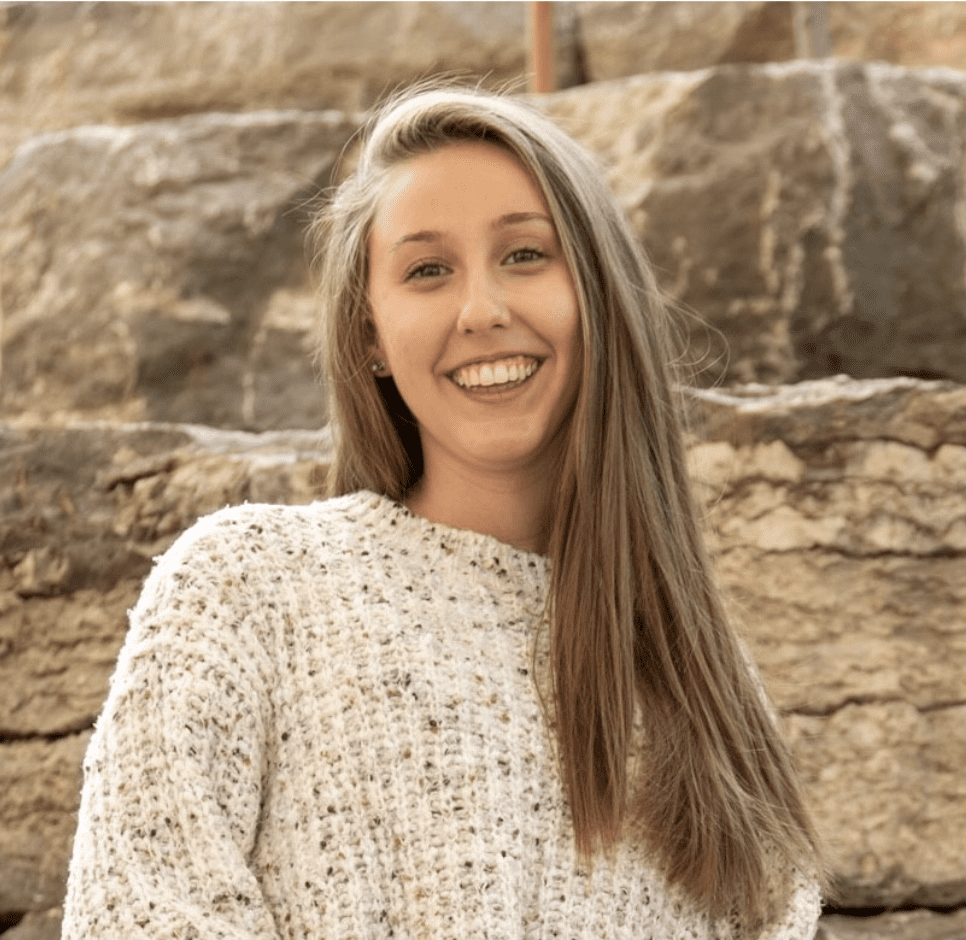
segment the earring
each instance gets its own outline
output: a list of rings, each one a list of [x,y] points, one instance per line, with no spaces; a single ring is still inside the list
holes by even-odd
[[[385,369],[386,365],[384,361],[380,360],[377,360],[371,364],[371,368],[372,372],[376,375],[380,372]]]

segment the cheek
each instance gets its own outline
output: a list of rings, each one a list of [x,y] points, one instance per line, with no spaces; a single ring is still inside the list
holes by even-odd
[[[561,346],[567,349],[571,360],[575,365],[579,363],[582,353],[583,340],[582,336],[581,319],[576,295],[568,283],[561,292],[561,299],[560,309],[564,311],[558,322],[558,335],[560,339]]]
[[[422,367],[425,356],[424,344],[420,342],[420,336],[418,331],[401,329],[399,324],[394,323],[392,327],[384,333],[384,348],[395,372],[400,373],[412,374]]]
[[[384,350],[397,369],[411,372],[431,368],[441,352],[445,339],[445,324],[422,305],[403,300],[381,310],[382,316],[375,317],[376,327]]]

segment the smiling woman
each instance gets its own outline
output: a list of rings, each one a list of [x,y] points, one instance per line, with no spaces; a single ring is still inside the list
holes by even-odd
[[[580,381],[580,325],[576,293],[548,208],[538,187],[509,152],[490,143],[459,143],[416,157],[396,169],[387,183],[369,235],[369,303],[375,334],[374,352],[418,422],[424,472],[406,494],[406,506],[428,519],[460,528],[490,532],[519,547],[546,551],[549,495]]]
[[[590,156],[538,112],[511,98],[449,87],[416,89],[388,102],[366,126],[358,168],[318,214],[321,344],[336,445],[327,499],[307,507],[247,506],[221,511],[199,522],[160,560],[144,589],[85,763],[85,784],[65,909],[64,938],[341,938],[660,940],[806,940],[815,933],[823,868],[793,768],[755,674],[725,616],[701,538],[684,459],[669,318],[646,262]]]

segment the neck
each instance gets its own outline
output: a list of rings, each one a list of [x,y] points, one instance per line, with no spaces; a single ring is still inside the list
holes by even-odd
[[[545,554],[548,547],[551,518],[552,483],[547,474],[474,477],[452,472],[443,473],[425,473],[406,496],[405,505],[414,513],[434,522],[490,535],[519,549]]]

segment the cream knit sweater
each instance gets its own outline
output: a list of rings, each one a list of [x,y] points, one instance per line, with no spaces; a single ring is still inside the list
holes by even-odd
[[[159,561],[143,592],[85,762],[85,783],[65,909],[64,940],[108,938],[362,940],[520,940],[524,938],[694,940],[742,936],[726,923],[708,923],[665,887],[639,848],[627,844],[586,872],[575,855],[572,830],[531,668],[531,652],[548,580],[548,561],[484,535],[429,523],[382,496],[360,493],[304,507],[243,506],[201,520]],[[786,918],[767,935],[774,940],[804,940],[814,933],[819,901],[815,886],[801,877]]]

